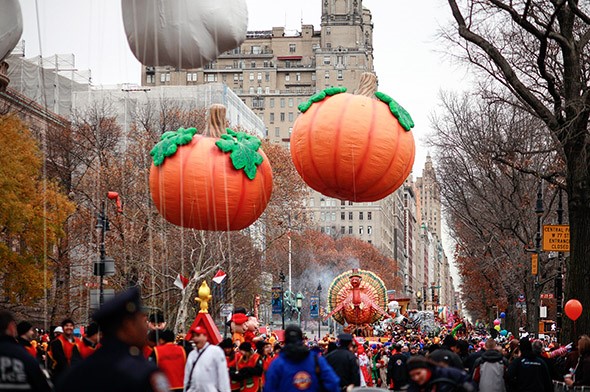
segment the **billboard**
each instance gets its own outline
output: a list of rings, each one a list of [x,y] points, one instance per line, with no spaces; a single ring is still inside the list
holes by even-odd
[[[282,314],[282,288],[279,286],[273,286],[272,289],[272,298],[271,302],[272,310],[272,314]]]
[[[311,296],[310,299],[310,317],[313,318],[318,318],[319,316],[319,297],[317,296]]]

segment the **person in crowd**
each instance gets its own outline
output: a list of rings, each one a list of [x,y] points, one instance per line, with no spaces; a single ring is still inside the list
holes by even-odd
[[[85,359],[94,353],[99,346],[99,342],[100,336],[98,325],[97,323],[92,323],[85,329],[85,333],[80,342],[78,346],[79,351],[82,359]]]
[[[74,365],[82,360],[78,347],[80,340],[74,336],[74,321],[68,318],[62,321],[61,326],[63,333],[57,335],[55,339],[49,343],[49,355],[52,362],[51,369],[53,379],[55,384],[63,374]]]
[[[259,354],[253,352],[251,342],[244,342],[239,345],[240,358],[237,363],[237,372],[233,373],[232,378],[233,380],[241,382],[241,392],[257,392],[261,386],[263,370],[263,361]]]
[[[192,331],[192,340],[195,345],[195,349],[191,351],[187,359],[184,375],[185,392],[230,392],[231,390],[226,358],[223,350],[219,347],[208,342],[208,335],[206,329],[201,326],[196,326]]]
[[[308,349],[303,343],[303,335],[301,330],[298,326],[290,325],[285,329],[285,346],[281,351],[279,357],[272,361],[266,375],[266,380],[263,391],[266,392],[290,392],[311,391],[340,392],[340,379],[329,365],[325,358],[318,354]]]
[[[441,366],[427,358],[420,356],[416,356],[408,359],[407,366],[410,380],[408,392],[449,392],[454,391],[471,392],[476,390],[474,384],[469,381],[468,374],[464,371],[451,367]]]
[[[172,330],[167,329],[160,332],[159,345],[154,347],[149,359],[152,361],[163,371],[167,378],[170,385],[170,391],[182,391],[184,387],[184,373],[186,362],[186,354],[185,350],[182,346],[175,344],[175,336]]]
[[[265,379],[265,375],[273,359],[272,354],[272,347],[270,343],[266,340],[260,340],[255,343],[256,347],[256,352],[260,357],[262,361],[263,370],[262,379],[262,385],[264,385]]]
[[[148,320],[148,330],[151,331],[162,331],[166,329],[167,324],[161,311],[157,311],[155,312],[150,314]]]
[[[135,287],[117,295],[112,299],[104,303],[102,307],[94,313],[93,318],[97,323],[103,335],[101,342],[101,348],[85,360],[73,367],[70,372],[63,377],[57,388],[57,392],[73,392],[77,391],[92,392],[168,392],[169,386],[166,376],[155,365],[144,358],[142,354],[142,348],[146,344],[147,328],[146,316],[142,309],[140,291]]]
[[[449,366],[462,370],[464,369],[463,362],[457,353],[459,350],[457,346],[457,341],[452,335],[448,335],[444,338],[442,346],[436,349],[430,353],[428,357],[433,361],[439,363],[443,363]]]
[[[16,340],[18,334],[16,322],[12,313],[0,309],[0,391],[24,391],[28,390],[32,391],[41,392],[51,391],[52,387],[36,359],[21,345]]]
[[[142,349],[142,351],[144,358],[149,359],[149,358],[153,352],[154,347],[158,344],[158,340],[157,336],[160,334],[155,330],[150,330],[147,334],[146,341],[146,343]]]
[[[388,362],[387,375],[387,382],[390,388],[396,391],[401,390],[407,387],[409,380],[407,366],[408,357],[402,352],[402,346],[398,342],[394,347]]]
[[[352,351],[353,343],[353,338],[351,334],[343,333],[338,336],[339,345],[338,348],[328,353],[325,358],[338,376],[340,380],[340,386],[342,390],[361,385],[360,369],[356,358]]]
[[[534,354],[531,343],[527,337],[522,337],[519,342],[519,348],[521,356],[513,361],[509,366],[506,375],[506,380],[510,390],[522,392],[553,392],[553,386],[549,371],[546,365],[541,358]]]
[[[506,392],[505,380],[505,376],[508,365],[508,361],[507,360],[498,349],[495,339],[490,338],[485,341],[485,350],[482,354],[481,357],[476,360],[472,377],[474,382],[478,383],[478,388],[480,392]]]
[[[237,372],[237,364],[240,357],[240,353],[235,351],[235,346],[231,338],[227,338],[219,343],[219,347],[223,350],[226,358],[227,366],[229,374]],[[236,392],[240,391],[241,386],[241,382],[237,380],[232,380],[230,376],[230,386],[232,392]]]
[[[590,386],[590,337],[583,335],[578,341],[577,347],[579,358],[577,365],[572,373],[568,373],[564,379],[564,382],[569,386]]]
[[[27,352],[34,358],[38,359],[38,351],[36,346],[32,344],[32,342],[35,336],[35,331],[33,328],[32,324],[26,321],[20,321],[17,326],[17,333],[18,335],[17,340],[20,345],[24,347]]]

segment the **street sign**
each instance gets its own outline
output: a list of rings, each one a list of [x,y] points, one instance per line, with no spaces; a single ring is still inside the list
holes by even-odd
[[[222,304],[220,312],[223,317],[227,319],[228,316],[232,314],[233,310],[233,304]]]
[[[542,293],[540,296],[541,299],[552,299],[554,298],[554,294],[552,293]]]
[[[532,275],[537,275],[538,273],[538,254],[535,253],[531,255],[531,271]]]
[[[543,225],[543,242],[542,246],[544,251],[565,252],[570,252],[570,238],[569,225]]]

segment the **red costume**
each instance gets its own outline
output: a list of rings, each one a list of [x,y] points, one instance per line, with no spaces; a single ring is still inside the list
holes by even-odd
[[[246,368],[253,368],[260,367],[260,375],[253,375],[242,380],[241,385],[240,392],[256,392],[260,389],[261,383],[262,366],[261,361],[260,355],[254,352],[247,361],[245,357],[241,357],[238,361],[237,366],[238,370]]]
[[[170,390],[174,391],[175,390],[182,391],[184,387],[184,373],[186,362],[186,353],[183,347],[171,342],[158,346],[153,349],[156,364],[164,373],[168,379],[170,386]]]

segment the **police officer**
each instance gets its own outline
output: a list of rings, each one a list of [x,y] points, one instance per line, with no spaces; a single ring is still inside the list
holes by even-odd
[[[343,333],[338,336],[339,344],[339,348],[326,355],[325,359],[328,362],[340,379],[340,386],[343,391],[350,389],[356,386],[360,386],[360,372],[357,358],[351,350],[353,343],[353,338],[351,334]]]
[[[140,293],[137,288],[132,288],[116,296],[101,307],[93,316],[103,334],[102,346],[96,352],[70,371],[59,384],[57,390],[63,392],[76,391],[97,392],[101,391],[122,392],[144,391],[163,392],[169,389],[168,382],[164,374],[152,363],[146,360],[142,354],[142,348],[146,343],[147,329],[146,314],[142,311]]]
[[[43,392],[52,390],[51,386],[34,357],[29,354],[22,346],[17,343],[17,325],[12,314],[5,310],[0,310],[0,364],[0,390],[5,391],[15,391],[30,390]]]

